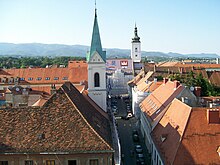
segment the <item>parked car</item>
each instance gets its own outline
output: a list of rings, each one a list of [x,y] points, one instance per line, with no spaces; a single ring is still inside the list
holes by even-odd
[[[137,154],[136,161],[138,165],[144,165],[145,163],[144,159],[144,155],[141,153],[139,154]]]
[[[138,136],[138,131],[137,130],[133,130],[132,133],[133,134],[137,134]]]
[[[135,142],[139,142],[139,136],[137,134],[133,134],[133,141]]]
[[[121,119],[128,120],[130,119],[126,116],[122,116]]]
[[[127,115],[128,119],[129,118],[133,117],[133,115],[130,111]]]
[[[135,148],[135,152],[138,153],[137,157],[139,154],[139,157],[141,153],[143,156],[142,152],[143,154],[143,150],[141,146],[142,145],[136,145]],[[136,135],[135,133],[134,135]]]

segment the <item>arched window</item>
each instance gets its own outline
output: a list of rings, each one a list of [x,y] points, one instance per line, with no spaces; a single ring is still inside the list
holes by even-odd
[[[100,87],[100,80],[99,73],[95,73],[94,76],[94,86],[96,87]]]

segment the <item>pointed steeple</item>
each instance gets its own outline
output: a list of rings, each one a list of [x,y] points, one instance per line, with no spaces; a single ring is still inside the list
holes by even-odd
[[[134,36],[134,38],[132,38],[132,42],[140,42],[140,38],[137,33],[137,29],[136,24],[135,22]]]
[[[95,15],[93,29],[92,38],[90,51],[87,55],[87,60],[88,62],[93,55],[95,51],[96,53],[96,50],[105,62],[106,60],[106,52],[102,50],[102,46],[101,41],[99,30],[97,18],[97,10],[95,7]]]

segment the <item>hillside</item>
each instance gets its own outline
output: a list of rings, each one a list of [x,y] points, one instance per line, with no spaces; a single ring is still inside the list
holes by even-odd
[[[79,45],[73,45],[53,44],[29,43],[25,44],[23,44],[3,43],[0,43],[0,56],[52,56],[50,57],[59,56],[75,56],[84,57],[86,56],[86,52],[89,51],[89,46]],[[184,54],[172,53],[154,52],[150,52],[142,51],[142,57],[180,57],[185,58],[189,57],[202,58],[213,58],[220,57],[216,54],[204,54],[206,53],[198,54]],[[107,57],[116,57],[120,58],[125,57],[125,58],[130,56],[130,50],[128,49],[120,49],[114,48],[116,49],[106,49],[107,53]]]

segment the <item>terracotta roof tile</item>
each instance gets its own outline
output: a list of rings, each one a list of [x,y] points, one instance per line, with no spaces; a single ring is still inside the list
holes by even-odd
[[[145,76],[145,72],[143,71],[141,71],[138,75],[131,80],[127,82],[127,84],[133,86],[131,85],[135,85]]]
[[[208,72],[208,76],[209,74],[208,78],[209,80],[213,85],[220,86],[220,71],[215,71],[211,72],[212,71]]]
[[[70,61],[68,67],[66,68],[35,68],[15,69],[7,69],[1,70],[3,76],[7,75],[13,77],[17,77],[25,79],[23,80],[25,81],[21,80],[20,82],[25,84],[29,83],[34,84],[62,84],[67,81],[71,81],[73,83],[79,83],[84,81],[88,81],[87,68],[87,63],[83,61]]]
[[[217,150],[220,144],[220,124],[208,124],[207,119],[207,109],[205,108],[193,108],[190,117],[189,116],[187,127],[186,127],[182,141],[175,158],[174,164],[182,165],[183,164],[220,164],[220,158],[217,152]]]
[[[191,110],[191,107],[183,103],[177,99],[174,99],[164,115],[159,122],[152,132],[152,136],[155,144],[163,158],[165,164],[174,164],[172,163],[175,157],[175,155],[181,141]]]
[[[140,83],[137,85],[137,89],[140,91],[145,92],[152,92],[158,88],[163,82],[158,82],[160,81],[156,82],[150,82],[149,80],[148,84],[145,82]]]
[[[168,81],[165,85],[164,83],[161,85],[147,97],[140,103],[140,107],[147,117],[150,117],[152,121],[166,108],[166,106],[170,104],[174,98],[175,98],[181,93],[184,88],[179,82],[175,81],[174,82],[170,81]],[[176,83],[178,83],[179,84],[177,88],[176,89],[174,85]]]
[[[67,152],[71,153],[88,152],[92,151],[97,152],[103,151],[106,152],[112,152],[111,141],[111,134],[109,120],[95,109],[73,85],[66,83],[44,104],[43,107],[8,108],[0,110],[0,119],[2,124],[0,126],[0,152],[2,153],[6,152],[15,153],[23,152],[21,153],[58,152]]]

